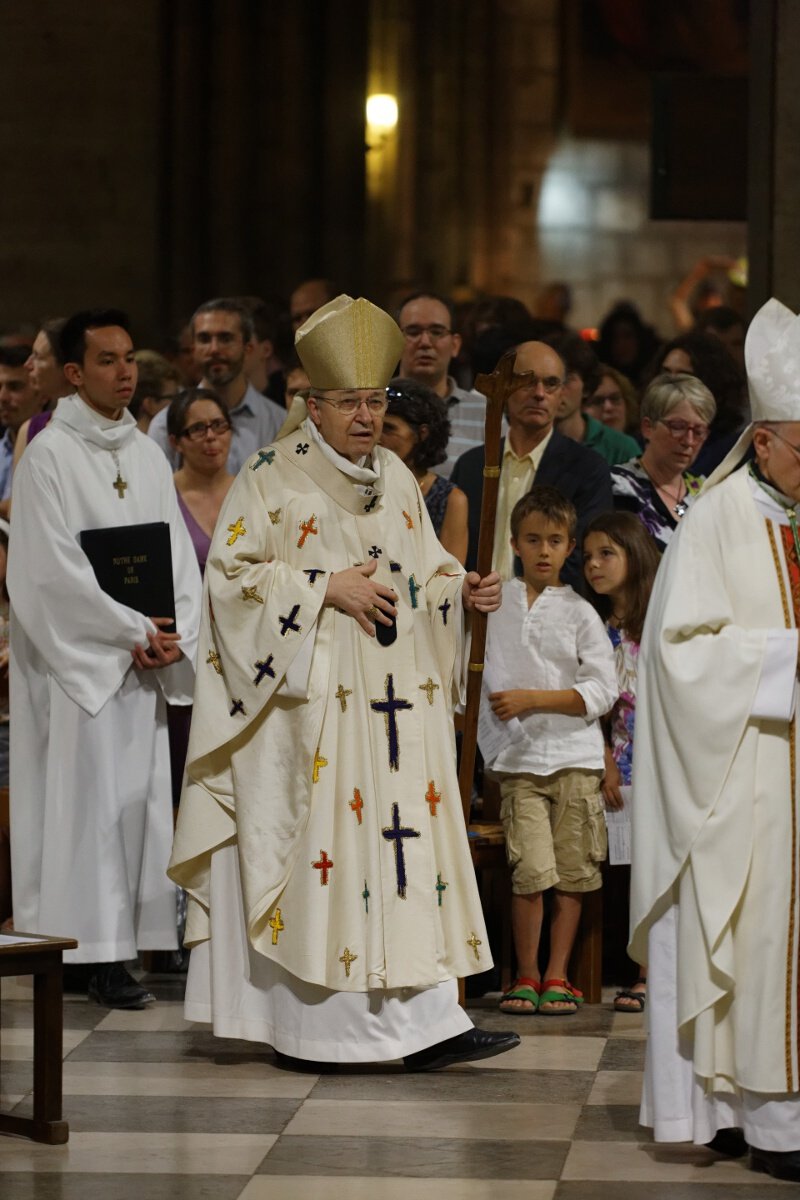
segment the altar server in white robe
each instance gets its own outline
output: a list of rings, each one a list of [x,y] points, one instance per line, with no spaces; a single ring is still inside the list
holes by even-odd
[[[296,400],[280,435],[244,465],[222,512],[207,563],[193,724],[171,873],[191,894],[187,936],[193,946],[186,1000],[186,1017],[213,1023],[216,1034],[269,1042],[286,1065],[375,1061],[405,1057],[407,1068],[423,1070],[500,1053],[518,1043],[516,1035],[477,1031],[457,1003],[457,977],[488,969],[491,959],[464,826],[456,776],[452,711],[463,664],[463,609],[496,609],[500,600],[499,578],[465,573],[437,542],[415,478],[394,454],[378,446],[386,404],[386,389],[404,342],[393,319],[365,300],[341,296],[321,309],[297,332],[297,349],[311,383],[309,398]]]
[[[62,399],[48,426],[26,450],[15,475],[8,572],[11,607],[11,813],[14,922],[21,931],[74,936],[81,943],[66,961],[84,965],[90,997],[112,1007],[140,1007],[153,998],[123,967],[141,951],[176,947],[175,889],[165,874],[173,835],[166,703],[191,704],[201,584],[192,544],[179,511],[170,469],[158,447],[139,432],[127,409],[137,379],[126,315],[112,309],[80,313],[66,322],[61,335],[66,374],[77,391]],[[103,592],[79,541],[82,530],[167,521],[170,531],[177,634],[157,624],[166,614],[142,615]]]
[[[724,1153],[743,1154],[750,1145],[752,1168],[800,1182],[800,1013],[798,1009],[800,909],[800,805],[797,772],[797,683],[800,606],[800,319],[773,298],[754,317],[744,347],[754,422],[709,480],[666,553],[653,590],[641,650],[633,781],[635,794],[632,866],[632,956],[650,964],[648,996],[649,1031],[642,1116],[659,1141],[711,1142]]]

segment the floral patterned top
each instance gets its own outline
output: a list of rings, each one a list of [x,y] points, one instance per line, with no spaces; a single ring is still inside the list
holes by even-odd
[[[666,506],[656,490],[639,457],[611,468],[612,489],[615,509],[633,512],[653,537],[662,553],[666,548],[678,523],[673,512]],[[682,473],[687,493],[683,498],[688,507],[699,491],[705,477],[687,472]]]
[[[623,785],[630,785],[631,781],[639,644],[630,639],[625,632],[607,622],[606,628],[614,650],[617,679],[620,694],[610,714],[611,730],[611,751],[620,773]]]

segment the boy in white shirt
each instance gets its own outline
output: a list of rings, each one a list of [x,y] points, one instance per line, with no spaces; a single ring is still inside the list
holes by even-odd
[[[561,569],[575,545],[576,513],[573,505],[553,487],[536,486],[516,504],[511,516],[511,543],[522,564],[523,575],[504,584],[502,607],[488,618],[487,668],[506,688],[488,695],[492,710],[503,721],[519,717],[523,736],[507,743],[487,766],[499,779],[508,859],[512,872],[512,926],[519,976],[500,1002],[500,1010],[519,1014],[568,1015],[576,1012],[583,995],[567,981],[567,966],[579,924],[583,894],[601,887],[600,863],[606,858],[607,841],[600,787],[604,765],[604,741],[599,719],[610,710],[618,694],[613,653],[605,628],[594,608],[560,580]],[[544,890],[555,887],[549,962],[541,983],[538,962]]]

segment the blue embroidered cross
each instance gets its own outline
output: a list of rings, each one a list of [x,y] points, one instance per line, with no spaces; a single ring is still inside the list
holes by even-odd
[[[369,550],[369,554],[373,559],[377,560],[381,556],[383,552],[381,548],[374,544]]]
[[[406,899],[407,880],[404,849],[404,839],[421,837],[420,832],[408,827],[401,827],[399,812],[399,805],[395,802],[392,806],[392,826],[383,828],[382,835],[387,841],[394,843],[394,847],[397,882],[397,893],[400,898]]]
[[[402,567],[400,563],[394,561],[390,561],[390,571],[394,573],[400,572],[402,571]]]
[[[309,447],[309,443],[297,443],[295,450],[296,454],[300,454],[304,455],[307,454]]]
[[[304,569],[304,573],[309,577],[309,582],[310,586],[314,585],[317,577],[326,573],[323,569]]]
[[[251,465],[251,470],[255,471],[263,464],[272,465],[275,455],[275,449],[265,450],[261,449],[258,453],[258,457],[255,463]]]
[[[365,878],[364,885],[364,889],[361,895],[365,903],[366,912],[368,915],[368,901],[370,894],[367,884],[367,880]]]
[[[443,604],[439,606],[439,610],[442,614],[443,623],[446,627],[447,623],[447,615],[451,607],[449,600],[445,600]]]
[[[232,702],[232,706],[230,710],[230,716],[233,716],[237,714],[246,715],[246,713],[242,699],[234,699]]]
[[[376,493],[372,498],[364,507],[364,512],[371,512],[378,502],[379,497]]]
[[[395,699],[393,675],[389,673],[385,679],[386,697],[382,700],[375,699],[370,701],[370,707],[376,712],[384,714],[385,727],[388,743],[389,765],[390,770],[397,771],[399,767],[399,745],[397,723],[397,712],[403,710],[410,710],[414,706],[407,699]]]
[[[289,630],[297,632],[301,632],[301,627],[294,621],[300,609],[300,605],[296,603],[293,607],[288,617],[281,616],[279,615],[278,619],[281,626],[281,636],[285,636]]]
[[[273,656],[271,653],[265,661],[256,661],[254,665],[257,670],[257,674],[254,679],[254,683],[257,687],[265,676],[275,679],[275,672],[272,666]]]
[[[409,578],[408,582],[411,605],[412,609],[418,609],[418,593],[422,590],[421,586],[417,583],[413,574]]]

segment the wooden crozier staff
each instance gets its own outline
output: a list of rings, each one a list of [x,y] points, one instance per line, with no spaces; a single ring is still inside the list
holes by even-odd
[[[490,375],[481,374],[476,378],[474,386],[487,397],[485,421],[485,463],[476,569],[482,579],[492,570],[493,547],[500,474],[500,447],[502,418],[508,396],[528,381],[530,373],[518,374],[514,373],[515,351],[510,351],[501,359],[496,370]],[[485,651],[487,614],[473,611],[471,615],[471,644],[459,776],[459,786],[465,823],[469,825],[477,736],[478,716]]]

